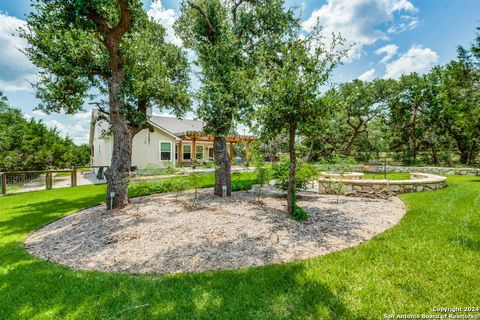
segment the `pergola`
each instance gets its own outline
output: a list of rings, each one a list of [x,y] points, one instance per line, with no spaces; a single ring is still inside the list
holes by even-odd
[[[202,132],[196,131],[188,131],[178,135],[181,139],[179,143],[179,150],[183,149],[182,148],[182,143],[184,140],[192,142],[192,164],[194,165],[196,158],[196,142],[214,142],[214,135],[208,135]],[[246,162],[248,163],[250,159],[250,143],[256,140],[256,138],[252,136],[240,135],[230,135],[226,137],[226,142],[229,143],[230,155],[231,161],[234,162],[234,153],[233,144],[242,142],[246,144]],[[178,157],[180,162],[180,157]]]

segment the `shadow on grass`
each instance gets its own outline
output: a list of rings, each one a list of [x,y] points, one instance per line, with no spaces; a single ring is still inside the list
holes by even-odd
[[[458,236],[450,239],[451,243],[455,245],[456,246],[458,246],[480,252],[480,240],[476,240],[469,238],[471,237],[463,236]]]
[[[152,318],[199,319],[318,318],[356,318],[339,297],[322,281],[305,278],[306,266],[302,263],[275,265],[250,269],[193,274],[168,275],[164,276],[152,275],[136,276],[132,275],[77,271],[40,260],[28,254],[23,247],[23,237],[41,226],[77,209],[94,205],[103,201],[103,193],[86,196],[72,199],[76,191],[72,190],[64,199],[51,199],[45,195],[29,201],[9,202],[11,212],[0,221],[0,297],[0,319],[51,318],[113,319],[148,319]]]
[[[159,276],[136,276],[90,272],[77,272],[40,261],[23,253],[15,262],[11,261],[6,265],[2,262],[3,267],[9,271],[1,275],[0,296],[4,297],[0,305],[0,313],[3,319],[37,317],[60,318],[76,315],[83,319],[95,318],[126,319],[138,318],[223,319],[294,318],[356,318],[337,295],[321,282],[315,280],[307,281],[302,275],[305,267],[300,264],[279,265],[252,269],[212,273]]]

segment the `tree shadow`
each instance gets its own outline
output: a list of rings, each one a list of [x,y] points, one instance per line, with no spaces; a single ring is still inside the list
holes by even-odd
[[[109,274],[94,272],[78,272],[27,257],[21,261],[6,266],[9,271],[1,276],[0,296],[4,297],[0,303],[0,313],[3,319],[16,318],[42,317],[59,318],[70,317],[86,319],[148,319],[152,318],[171,319],[239,319],[306,318],[357,319],[339,296],[320,280],[305,277],[305,266],[297,263],[231,271],[161,276],[133,276],[122,274]]]
[[[453,245],[458,246],[472,250],[480,252],[480,240],[474,239],[469,238],[471,237],[463,236],[458,236],[451,238],[450,241]]]
[[[0,233],[2,237],[20,235],[21,237],[12,237],[0,242],[0,318],[5,319],[38,317],[45,318],[120,319],[149,319],[153,318],[172,319],[229,319],[316,318],[357,319],[338,294],[318,277],[307,276],[308,268],[306,263],[292,263],[237,270],[160,276],[156,275],[135,275],[77,271],[37,259],[26,252],[21,242],[23,236],[43,225],[79,208],[93,206],[103,201],[103,194],[75,199],[52,199],[24,204],[20,202],[9,219],[0,221]]]

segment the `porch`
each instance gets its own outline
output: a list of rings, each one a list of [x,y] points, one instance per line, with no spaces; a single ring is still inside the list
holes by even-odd
[[[195,167],[198,164],[206,163],[214,161],[214,150],[213,146],[214,138],[212,135],[205,135],[204,133],[195,131],[189,131],[179,135],[180,140],[175,147],[175,159],[179,165]],[[241,143],[245,144],[245,160],[248,164],[250,160],[250,143],[256,140],[254,137],[250,136],[235,135],[231,135],[226,138],[228,152],[232,165],[235,163],[235,157],[234,144]]]

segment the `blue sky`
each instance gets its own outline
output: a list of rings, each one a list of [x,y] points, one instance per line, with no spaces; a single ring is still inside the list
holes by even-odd
[[[468,46],[474,38],[476,26],[480,26],[480,0],[292,0],[286,0],[287,6],[296,6],[303,23],[303,29],[308,30],[318,19],[323,26],[326,36],[332,32],[339,32],[353,46],[343,66],[336,69],[332,78],[333,82],[344,82],[357,78],[368,80],[375,78],[397,78],[402,74],[414,71],[426,73],[434,64],[443,64],[455,58],[456,48],[459,44]],[[33,109],[39,104],[29,83],[35,80],[35,69],[18,49],[24,47],[25,43],[14,35],[15,29],[22,25],[25,16],[30,10],[29,0],[0,0],[0,89],[8,97],[11,104],[22,109],[27,116],[41,119],[50,126],[56,126],[62,134],[71,136],[77,143],[88,142],[89,114],[90,105],[85,105],[85,112],[74,116],[69,116],[54,114],[47,116]],[[181,46],[181,42],[170,29],[178,13],[179,0],[162,0],[152,6],[150,0],[145,0],[144,6],[151,16],[161,23],[169,30],[169,40]]]

